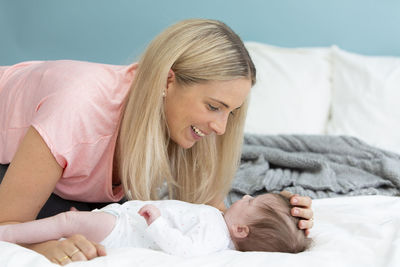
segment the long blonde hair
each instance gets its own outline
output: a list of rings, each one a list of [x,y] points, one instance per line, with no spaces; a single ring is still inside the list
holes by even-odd
[[[221,136],[213,135],[204,138],[189,149],[181,148],[169,138],[165,115],[162,92],[166,85],[169,69],[174,71],[177,82],[186,84],[203,83],[214,80],[230,80],[244,77],[255,83],[255,68],[240,38],[227,26],[219,21],[199,19],[192,19],[182,21],[168,28],[152,41],[140,60],[136,75],[126,100],[118,138],[117,157],[119,175],[128,198],[147,200],[160,198],[158,189],[166,182],[169,190],[169,197],[194,203],[218,204],[228,192],[239,162],[243,136],[243,130],[247,107],[247,99],[238,112],[228,120],[225,134]]]

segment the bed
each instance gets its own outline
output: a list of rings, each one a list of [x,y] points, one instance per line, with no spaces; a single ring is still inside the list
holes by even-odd
[[[311,233],[313,240],[313,245],[308,251],[297,254],[272,253],[264,252],[248,252],[224,251],[206,256],[187,259],[180,258],[168,255],[161,252],[137,248],[123,248],[109,251],[108,256],[94,259],[88,262],[75,262],[68,265],[72,267],[81,266],[85,267],[94,266],[117,266],[121,267],[144,266],[260,266],[305,266],[309,267],[330,266],[353,266],[374,267],[382,266],[389,267],[399,266],[400,258],[400,198],[387,196],[355,196],[352,197],[329,198],[314,200],[315,225]],[[15,267],[19,266],[40,267],[55,266],[44,257],[34,252],[9,243],[0,242],[0,267]]]
[[[185,259],[150,250],[137,248],[125,248],[109,250],[108,255],[86,262],[75,262],[68,266],[120,266],[308,266],[368,266],[379,267],[400,266],[400,137],[400,104],[400,58],[390,57],[367,56],[349,52],[335,46],[312,48],[283,48],[255,42],[245,43],[258,69],[258,81],[251,93],[251,102],[245,129],[246,134],[241,165],[226,201],[227,206],[245,193],[254,194],[287,190],[312,197],[315,216],[315,225],[310,235],[313,240],[310,250],[297,254],[225,251],[201,257]],[[38,267],[55,266],[41,255],[13,244],[0,241],[0,266],[9,267],[23,266]]]

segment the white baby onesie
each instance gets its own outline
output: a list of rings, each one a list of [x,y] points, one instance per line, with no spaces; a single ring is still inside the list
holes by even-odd
[[[107,248],[123,247],[130,246],[162,250],[170,254],[186,257],[208,254],[226,249],[234,249],[225,221],[220,211],[212,206],[189,203],[175,200],[145,201],[132,200],[121,204],[111,204],[97,211],[103,211],[117,216],[117,221],[113,231],[100,243]],[[139,209],[146,204],[151,204],[157,207],[161,211],[161,215],[149,227],[144,218],[138,214]]]

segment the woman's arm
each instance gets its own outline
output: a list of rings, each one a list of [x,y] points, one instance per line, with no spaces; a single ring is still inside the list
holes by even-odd
[[[46,144],[37,131],[32,127],[30,127],[22,141],[0,185],[0,223],[15,222],[22,222],[34,220],[42,207],[54,189],[56,184],[61,176],[63,170],[56,161]]]
[[[57,163],[50,150],[38,132],[31,126],[22,141],[0,185],[0,224],[19,223],[34,220],[42,207],[53,191],[62,174],[63,170],[61,166]],[[80,260],[91,259],[103,253],[102,248],[98,249],[94,244],[83,237],[60,241],[51,241],[43,243],[26,246],[44,255],[50,260],[57,259],[61,259],[70,251],[74,251],[82,247],[83,254],[75,259]]]

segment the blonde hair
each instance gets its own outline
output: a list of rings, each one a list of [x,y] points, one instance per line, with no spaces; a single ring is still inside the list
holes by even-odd
[[[227,26],[219,21],[199,19],[191,19],[182,21],[168,28],[152,41],[140,60],[134,81],[126,100],[118,138],[117,157],[119,175],[128,198],[147,200],[159,198],[158,188],[166,181],[169,191],[169,197],[194,203],[218,204],[228,192],[239,161],[243,135],[243,130],[247,107],[247,99],[238,112],[228,120],[225,134],[221,136],[212,135],[202,139],[189,149],[183,149],[169,139],[165,115],[162,92],[166,85],[169,69],[174,71],[177,82],[181,84],[205,83],[210,81],[246,78],[255,83],[255,68],[240,38]]]

